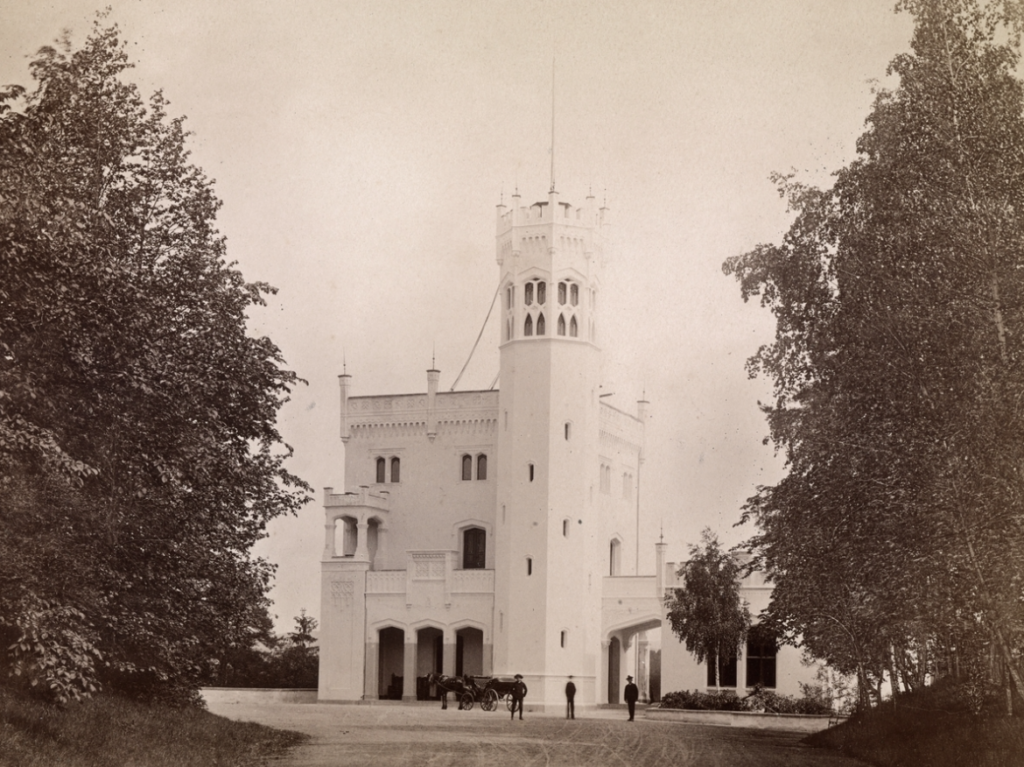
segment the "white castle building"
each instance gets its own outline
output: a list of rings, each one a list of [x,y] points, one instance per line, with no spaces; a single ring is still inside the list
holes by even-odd
[[[600,297],[610,212],[589,196],[580,208],[560,200],[553,184],[546,200],[524,206],[517,191],[509,206],[498,205],[496,250],[501,301],[500,372],[498,390],[438,392],[439,370],[428,370],[426,393],[354,397],[352,376],[341,374],[341,438],[345,444],[346,493],[325,489],[326,530],[322,566],[319,700],[424,699],[427,674],[523,675],[529,688],[528,704],[536,708],[563,706],[566,677],[573,674],[580,706],[618,701],[627,673],[638,677],[646,690],[645,632],[665,625],[661,595],[674,583],[673,566],[665,561],[665,543],[637,542],[638,488],[643,461],[647,401],[638,401],[635,413],[617,409],[601,398]],[[703,687],[703,672],[666,629],[662,690]],[[656,546],[656,575],[635,576],[638,544]],[[795,682],[781,685],[780,692],[795,692]]]

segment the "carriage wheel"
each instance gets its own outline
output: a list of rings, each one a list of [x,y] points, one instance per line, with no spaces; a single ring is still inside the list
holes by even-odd
[[[497,707],[498,697],[497,693],[492,689],[490,690],[486,690],[481,701],[481,707],[484,711],[489,712],[495,711]]]
[[[510,693],[505,698],[506,706],[509,711],[512,711],[514,699]]]
[[[460,698],[460,704],[464,710],[472,710],[474,703],[474,698],[471,692],[464,692]]]

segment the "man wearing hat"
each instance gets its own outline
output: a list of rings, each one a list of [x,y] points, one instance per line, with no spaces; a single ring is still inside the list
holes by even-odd
[[[628,707],[629,717],[628,721],[634,721],[635,709],[636,702],[639,696],[638,688],[633,682],[633,676],[627,676],[627,684],[624,690],[624,698]]]
[[[522,720],[523,705],[523,701],[528,691],[521,674],[516,674],[514,677],[516,680],[511,689],[511,697],[512,701],[511,710],[511,719],[514,720],[516,712],[518,706],[520,720]]]
[[[567,701],[567,719],[574,719],[574,697],[576,692],[576,688],[572,680],[573,676],[569,674],[565,689],[565,693]]]

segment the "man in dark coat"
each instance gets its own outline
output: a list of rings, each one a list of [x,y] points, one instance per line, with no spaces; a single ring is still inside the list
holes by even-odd
[[[574,697],[576,692],[576,688],[572,680],[573,676],[569,674],[565,689],[565,693],[567,702],[567,719],[574,719]]]
[[[528,692],[527,687],[523,681],[523,676],[517,673],[514,678],[516,680],[511,689],[510,695],[512,700],[511,713],[512,720],[514,720],[517,708],[518,707],[520,721],[522,720],[523,706],[523,700]]]
[[[627,684],[624,690],[624,698],[628,707],[629,717],[628,721],[634,721],[635,709],[636,702],[639,696],[638,688],[633,682],[633,676],[627,676]]]

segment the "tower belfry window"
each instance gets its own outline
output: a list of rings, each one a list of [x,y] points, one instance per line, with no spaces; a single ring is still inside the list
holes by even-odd
[[[532,305],[533,301],[533,283],[529,282],[524,285],[524,301],[527,306]]]
[[[386,459],[380,456],[376,461],[376,483],[382,484],[386,482],[385,472],[386,474]]]
[[[524,325],[524,336],[533,336],[533,322],[532,317],[528,315],[526,318]]]
[[[541,305],[545,304],[546,298],[546,282],[537,282],[537,302]]]
[[[560,314],[558,318],[557,325],[557,334],[560,336],[566,336],[566,324],[564,316]]]
[[[546,334],[545,318],[543,314],[539,314],[537,319],[537,323],[536,327],[538,336],[542,336]]]
[[[572,317],[570,320],[569,329],[569,333],[570,337],[578,337],[578,326],[576,318]]]
[[[570,287],[570,301],[573,306],[577,306],[579,301],[579,289],[577,284],[572,283]]]
[[[567,294],[566,283],[561,281],[558,285],[558,303],[562,305],[566,303]]]

